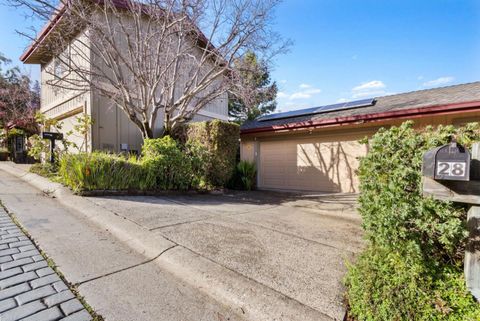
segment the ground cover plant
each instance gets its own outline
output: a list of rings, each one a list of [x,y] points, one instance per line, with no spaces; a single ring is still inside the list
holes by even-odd
[[[428,127],[422,130],[414,130],[412,121],[399,126],[381,130],[368,141],[369,153],[361,160],[359,169],[360,187],[359,207],[368,246],[349,269],[345,280],[350,317],[359,320],[480,320],[480,306],[466,288],[463,273],[463,256],[467,234],[466,225],[466,207],[455,203],[438,201],[421,195],[421,169],[423,153],[431,148],[446,144],[454,137],[468,148],[475,141],[480,141],[480,128],[478,124],[469,124],[459,128],[451,126]]]

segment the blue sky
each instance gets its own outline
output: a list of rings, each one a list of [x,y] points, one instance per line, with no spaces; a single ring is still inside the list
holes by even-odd
[[[315,0],[285,0],[277,9],[275,29],[281,34],[294,42],[290,52],[276,59],[272,77],[279,84],[278,109],[284,111],[338,102],[344,100],[351,100],[480,80],[480,0]],[[15,34],[15,29],[24,30],[33,24],[21,12],[0,6],[0,51],[16,62],[28,42]],[[26,71],[38,78],[38,68],[26,66]]]
[[[279,32],[295,42],[290,53],[279,58],[272,76],[280,84],[279,109],[288,110],[337,102],[341,100],[349,100],[480,80],[480,1],[454,0],[385,0],[286,0],[277,11],[276,27]]]

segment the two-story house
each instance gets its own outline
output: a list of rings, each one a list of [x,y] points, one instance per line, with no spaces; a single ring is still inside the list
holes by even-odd
[[[61,9],[42,30],[35,41],[27,48],[20,58],[24,64],[39,64],[41,68],[41,106],[40,111],[49,118],[58,120],[63,123],[61,131],[65,134],[72,131],[77,123],[77,118],[83,114],[90,116],[93,121],[89,132],[84,136],[77,133],[70,135],[68,139],[79,145],[83,151],[103,150],[115,152],[126,151],[140,151],[143,140],[142,134],[137,125],[132,122],[124,111],[113,101],[94,88],[88,86],[82,90],[71,90],[68,86],[56,85],[55,80],[61,82],[63,77],[69,73],[69,64],[61,63],[58,54],[53,54],[50,49],[52,41],[56,41],[52,35],[56,28],[60,28],[62,19],[69,19],[63,16],[65,11]],[[87,70],[92,68],[91,64],[97,59],[92,48],[96,48],[92,44],[96,40],[86,28],[80,28],[74,35],[69,37],[63,53],[69,61],[75,61],[77,66],[82,65]],[[228,103],[226,92],[207,103],[191,120],[196,121],[202,121],[215,119],[228,120]],[[158,136],[163,124],[163,116],[160,112],[155,121],[155,136]],[[185,72],[184,78],[188,78],[188,68],[184,68]],[[72,48],[76,48],[74,55]],[[78,54],[80,48],[82,54]],[[113,1],[112,3],[122,3]]]

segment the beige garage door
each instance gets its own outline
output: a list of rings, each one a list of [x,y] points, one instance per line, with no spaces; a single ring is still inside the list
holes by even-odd
[[[358,143],[361,136],[355,137],[330,137],[282,140],[278,141],[265,141],[260,143],[259,188],[270,189],[297,190],[328,192],[358,192],[358,180],[355,173],[359,163],[357,157],[365,155],[367,147]]]

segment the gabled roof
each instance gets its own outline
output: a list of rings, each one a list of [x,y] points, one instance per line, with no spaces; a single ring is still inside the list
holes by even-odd
[[[42,55],[41,46],[48,36],[50,32],[59,25],[65,13],[66,9],[65,5],[61,4],[47,24],[42,29],[36,38],[26,49],[20,57],[20,61],[26,64],[40,64]],[[216,50],[212,43],[208,39],[205,35],[197,26],[192,24],[195,30],[193,32],[197,38],[197,42],[199,46],[212,51]],[[135,4],[135,0],[109,0],[112,5],[119,9],[128,9],[132,3]],[[93,0],[94,3],[103,4],[105,0]]]
[[[328,125],[344,124],[347,123],[399,117],[412,115],[427,114],[432,114],[448,110],[453,111],[458,109],[471,108],[477,108],[480,110],[480,82],[475,82],[438,88],[422,90],[380,97],[375,97],[375,104],[370,106],[337,111],[272,120],[261,121],[257,120],[245,122],[241,127],[242,134],[298,128],[304,128]]]

